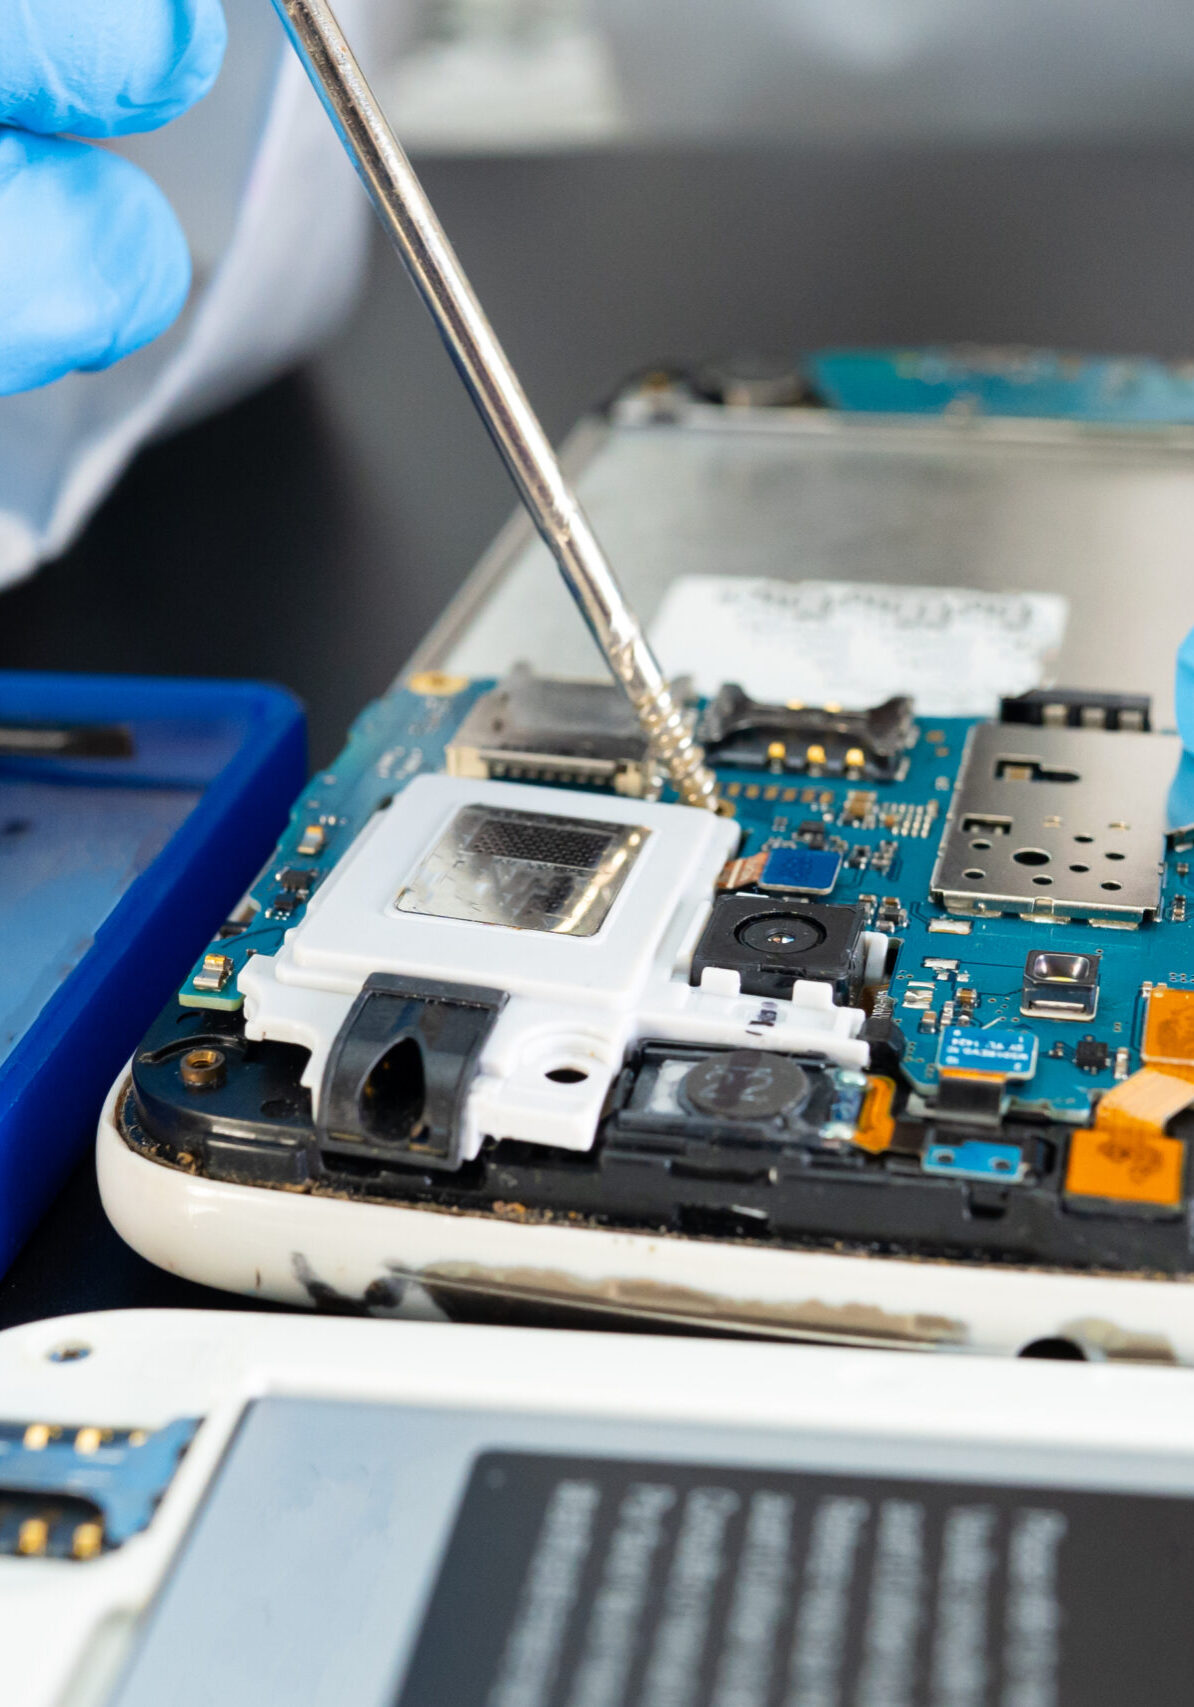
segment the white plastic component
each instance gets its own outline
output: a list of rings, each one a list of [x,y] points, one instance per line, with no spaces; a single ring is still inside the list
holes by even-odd
[[[705,966],[702,971],[700,981],[700,988],[704,991],[714,994],[737,996],[741,991],[741,975],[735,969],[712,966]]]
[[[972,1359],[932,1360],[895,1354],[653,1337],[188,1311],[130,1311],[56,1318],[0,1334],[0,1411],[6,1420],[83,1420],[101,1426],[154,1428],[186,1415],[205,1419],[148,1529],[118,1550],[82,1565],[69,1560],[0,1558],[0,1634],[6,1707],[94,1707],[105,1699],[145,1612],[183,1545],[248,1403],[272,1395],[554,1416],[568,1413],[653,1424],[688,1423],[767,1431],[806,1439],[812,1463],[830,1441],[864,1471],[885,1473],[892,1450],[919,1450],[927,1467],[947,1461],[959,1478],[989,1481],[1009,1474],[1039,1483],[1188,1491],[1193,1480],[1194,1377],[1182,1372]],[[70,1361],[54,1361],[63,1345],[87,1351]]]
[[[103,1205],[121,1236],[151,1262],[204,1284],[295,1304],[310,1304],[312,1279],[363,1305],[378,1282],[462,1277],[483,1291],[515,1287],[542,1300],[591,1309],[640,1311],[644,1317],[855,1343],[891,1343],[943,1351],[1014,1354],[1034,1339],[1075,1341],[1093,1356],[1194,1364],[1194,1283],[1016,1269],[1002,1264],[915,1261],[532,1222],[473,1213],[445,1214],[387,1203],[371,1203],[210,1181],[147,1160],[127,1146],[115,1125],[115,1110],[127,1079],[109,1097],[100,1128],[97,1162]]]
[[[843,1066],[866,1067],[869,1050],[857,1037],[865,1016],[858,1010],[834,1006],[827,984],[798,983],[790,1001],[741,996],[733,973],[692,988],[687,981],[692,951],[707,916],[717,874],[738,845],[739,831],[731,821],[689,808],[530,786],[425,775],[417,777],[369,824],[314,897],[276,956],[254,956],[240,974],[248,1037],[297,1044],[311,1051],[302,1080],[318,1099],[329,1050],[366,978],[377,972],[501,989],[510,995],[485,1045],[465,1110],[461,1139],[464,1157],[475,1156],[488,1135],[583,1151],[591,1146],[608,1088],[630,1048],[642,1037],[823,1054]],[[587,936],[407,910],[398,904],[462,810],[477,805],[644,831],[601,926]]]
[[[884,982],[888,954],[891,947],[891,938],[880,932],[866,931],[861,934],[865,952],[864,973],[864,981],[867,986],[876,987]]]

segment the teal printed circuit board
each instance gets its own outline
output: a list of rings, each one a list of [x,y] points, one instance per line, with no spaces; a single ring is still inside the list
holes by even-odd
[[[1188,912],[1194,832],[1178,821],[1187,765],[1175,737],[1153,732],[1143,698],[1040,690],[1005,703],[998,720],[917,719],[908,699],[861,711],[757,704],[736,687],[692,709],[723,791],[726,847],[673,976],[706,1004],[750,994],[749,1048],[719,1046],[707,1022],[645,1020],[626,1047],[590,1137],[564,1146],[484,1128],[472,1147],[459,1138],[509,991],[438,979],[359,978],[316,1083],[293,1031],[246,1035],[241,983],[291,954],[313,898],[381,820],[398,824],[434,777],[490,810],[512,788],[519,809],[485,828],[491,863],[510,860],[517,831],[524,867],[558,884],[567,846],[598,848],[582,896],[601,885],[604,802],[649,800],[661,790],[613,687],[544,681],[521,670],[503,684],[424,673],[366,709],[338,762],[304,791],[274,858],[202,958],[138,1056],[122,1122],[126,1140],[156,1161],[247,1183],[484,1212],[513,1198],[534,1214],[773,1241],[1135,1272],[1188,1272],[1186,1141],[1194,1134],[1194,919]],[[815,985],[826,1042],[784,1048],[784,1031]],[[707,815],[670,807],[695,833]],[[605,899],[612,930],[621,905],[615,888]]]
[[[831,899],[862,908],[868,921],[889,924],[900,945],[889,997],[908,1039],[904,1068],[919,1090],[929,1095],[936,1077],[941,1030],[959,1019],[969,1027],[1022,1031],[1038,1039],[1036,1071],[1014,1091],[1015,1106],[1079,1123],[1088,1117],[1094,1097],[1112,1087],[1117,1061],[1121,1078],[1139,1067],[1145,999],[1153,983],[1194,991],[1194,910],[1189,909],[1192,852],[1176,847],[1156,849],[1164,868],[1160,916],[1146,926],[1122,929],[1117,921],[1050,923],[1050,915],[957,917],[927,899],[939,844],[972,720],[949,719],[918,726],[901,780],[875,785],[826,776],[813,780],[718,767],[722,791],[742,832],[742,856],[820,841],[841,855]],[[249,923],[214,942],[180,993],[184,1005],[234,1010],[240,1007],[235,978],[250,955],[276,953],[286,932],[298,923],[309,895],[377,810],[417,774],[446,769],[445,748],[471,708],[496,685],[482,680],[445,695],[398,689],[363,712],[334,768],[318,776],[298,803],[277,854],[250,893]],[[1099,956],[1098,1012],[1088,1025],[1020,1012],[1026,957],[1037,950]],[[1098,1065],[1075,1065],[1076,1032],[1104,1045]],[[202,987],[204,966],[218,956],[219,991]]]

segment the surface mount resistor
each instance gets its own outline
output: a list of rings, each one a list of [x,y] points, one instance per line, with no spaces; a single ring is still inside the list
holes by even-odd
[[[296,848],[297,853],[304,857],[314,857],[321,853],[326,846],[327,834],[323,825],[319,823],[311,823],[306,826]]]

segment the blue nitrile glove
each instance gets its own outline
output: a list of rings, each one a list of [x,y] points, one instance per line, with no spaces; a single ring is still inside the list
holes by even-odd
[[[0,0],[0,395],[41,386],[75,369],[102,369],[156,337],[179,314],[190,285],[190,260],[181,228],[163,195],[145,174],[122,158],[69,136],[106,137],[154,129],[186,110],[207,91],[219,69],[226,35],[220,0]]]
[[[1168,804],[1169,823],[1171,828],[1184,827],[1194,823],[1194,631],[1190,631],[1182,642],[1177,655],[1175,694],[1177,725],[1185,748],[1170,793]]]
[[[1175,691],[1175,700],[1178,729],[1187,752],[1194,755],[1194,629],[1181,642],[1177,656]]]

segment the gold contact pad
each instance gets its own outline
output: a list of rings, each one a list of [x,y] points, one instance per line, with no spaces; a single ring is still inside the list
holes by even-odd
[[[1112,1131],[1097,1128],[1075,1131],[1071,1141],[1065,1188],[1068,1195],[1177,1207],[1182,1203],[1184,1146],[1180,1140],[1162,1136],[1125,1136]]]
[[[1194,991],[1158,985],[1149,993],[1141,1055],[1147,1065],[1163,1068],[1167,1075],[1194,1080]]]
[[[873,1154],[881,1153],[889,1148],[895,1131],[895,1122],[892,1111],[896,1086],[891,1079],[871,1076],[852,1142],[858,1147]]]
[[[1146,1067],[1104,1096],[1099,1103],[1093,1128],[1076,1131],[1071,1140],[1065,1187],[1067,1194],[1162,1206],[1179,1206],[1183,1200],[1185,1143],[1164,1133],[1167,1122],[1194,1102],[1194,1084]]]

